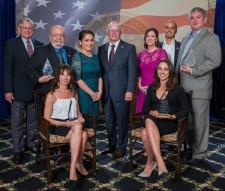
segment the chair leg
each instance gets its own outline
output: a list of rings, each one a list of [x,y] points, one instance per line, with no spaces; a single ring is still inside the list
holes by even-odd
[[[181,148],[181,144],[178,144],[177,149],[177,164],[175,166],[175,180],[179,180],[180,179],[181,165],[180,156]]]
[[[93,157],[92,162],[93,172],[96,173],[96,137],[94,137],[93,144]]]
[[[133,171],[133,151],[132,140],[130,140],[130,171]]]
[[[49,148],[45,148],[46,157],[46,161],[47,165],[46,163],[47,169],[47,181],[48,185],[51,185],[51,179],[52,175],[51,171],[50,156],[50,152]]]

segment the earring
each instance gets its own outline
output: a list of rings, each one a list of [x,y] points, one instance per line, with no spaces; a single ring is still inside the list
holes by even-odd
[[[60,82],[58,82],[57,84],[58,88],[60,86]]]

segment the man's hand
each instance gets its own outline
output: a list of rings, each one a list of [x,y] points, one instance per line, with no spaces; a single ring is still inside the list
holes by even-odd
[[[40,83],[46,83],[55,78],[53,77],[55,76],[48,75],[44,75],[46,76],[41,76],[38,81]]]
[[[13,93],[6,93],[5,96],[6,101],[7,101],[11,104],[13,102],[14,98]]]
[[[125,95],[125,101],[132,101],[133,95],[133,93],[131,92],[126,92]]]
[[[192,72],[192,68],[189,66],[183,66],[185,65],[181,66],[181,71],[185,72],[186,73],[191,74]]]

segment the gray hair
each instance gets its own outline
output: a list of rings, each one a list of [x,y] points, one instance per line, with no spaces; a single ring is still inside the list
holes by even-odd
[[[34,25],[33,21],[29,18],[27,17],[25,17],[20,20],[19,21],[17,25],[17,27],[20,27],[23,23],[28,22],[32,24],[32,28]]]
[[[118,26],[118,27],[121,32],[121,25],[116,21],[112,21],[108,24],[107,31],[109,31],[110,27],[110,26],[114,24]]]
[[[189,14],[189,18],[190,18],[192,13],[199,12],[201,13],[204,18],[206,18],[206,12],[203,8],[199,7],[195,7],[191,9]]]

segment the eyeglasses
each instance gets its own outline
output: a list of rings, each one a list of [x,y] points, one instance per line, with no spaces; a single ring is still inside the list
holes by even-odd
[[[33,28],[31,27],[18,27],[24,30],[33,30]]]
[[[53,33],[55,34],[49,34],[54,38],[58,38],[56,37],[64,38],[66,36],[63,34],[59,34]]]
[[[113,30],[115,29],[109,29],[109,32],[113,33],[111,32],[115,32],[119,33],[121,31],[119,29]]]

